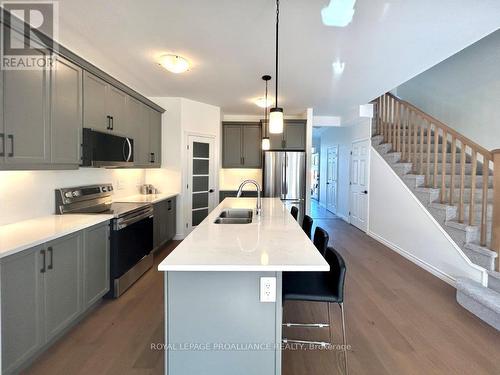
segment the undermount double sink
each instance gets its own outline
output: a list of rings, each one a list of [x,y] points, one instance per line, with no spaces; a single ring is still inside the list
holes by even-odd
[[[228,209],[221,211],[219,215],[214,222],[216,224],[248,224],[252,222],[253,214],[253,210],[249,209]]]

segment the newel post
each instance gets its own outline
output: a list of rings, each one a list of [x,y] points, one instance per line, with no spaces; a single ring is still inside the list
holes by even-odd
[[[493,162],[493,205],[492,228],[492,232],[491,249],[495,251],[498,255],[496,261],[495,267],[498,272],[499,268],[500,246],[500,149],[492,150]]]

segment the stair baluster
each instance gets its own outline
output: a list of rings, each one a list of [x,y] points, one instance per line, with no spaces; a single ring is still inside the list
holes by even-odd
[[[464,221],[464,200],[465,178],[465,170],[466,148],[466,143],[465,145],[463,141],[461,141],[461,147],[460,170],[460,179],[459,202],[459,208],[458,206],[459,213],[458,223],[463,223]]]
[[[489,168],[489,160],[485,157],[483,160],[482,172],[483,176],[482,200],[481,217],[481,223],[480,242],[481,246],[487,246],[487,214],[488,192]]]
[[[442,165],[441,178],[441,203],[445,203],[446,187],[446,166],[447,144],[447,132],[443,128],[442,133],[442,160],[441,167]]]
[[[434,165],[433,188],[436,189],[438,188],[438,152],[439,136],[439,132],[438,128],[434,125]]]
[[[451,159],[451,172],[450,181],[449,200],[449,204],[452,205],[454,204],[455,183],[456,165],[456,137],[452,135],[451,152],[452,150]]]
[[[477,153],[473,148],[472,151],[472,163],[471,182],[472,180],[471,187],[470,199],[469,210],[469,220],[468,224],[470,225],[474,225],[475,219],[475,195],[476,185],[477,163]]]
[[[418,118],[419,127],[420,141],[420,149],[419,172],[422,176],[424,173],[423,157],[424,155],[424,129],[422,125],[422,119],[419,115]]]
[[[431,145],[431,124],[430,122],[426,120],[427,126],[427,141],[426,162],[426,166],[425,185],[426,187],[430,187],[431,183],[430,182],[430,165]]]

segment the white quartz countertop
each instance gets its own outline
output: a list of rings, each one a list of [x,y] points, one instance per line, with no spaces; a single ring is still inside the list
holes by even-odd
[[[66,215],[51,215],[0,226],[0,258],[2,258],[33,247],[64,236],[112,219],[113,215],[107,215],[70,214]]]
[[[296,221],[278,198],[262,198],[262,211],[260,216],[255,215],[256,198],[227,198],[216,207],[206,219],[192,231],[157,268],[161,271],[328,271],[330,267]],[[213,224],[221,211],[229,208],[245,208],[254,209],[253,222],[248,224]]]
[[[179,195],[179,193],[171,192],[165,192],[167,193],[151,194],[139,194],[122,198],[115,198],[112,200],[116,202],[147,203],[156,203]]]

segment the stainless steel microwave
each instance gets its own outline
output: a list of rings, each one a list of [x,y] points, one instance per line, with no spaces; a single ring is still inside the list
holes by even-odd
[[[93,167],[118,167],[133,166],[134,162],[134,143],[133,139],[96,131],[89,128],[83,128],[82,157],[82,166]]]

